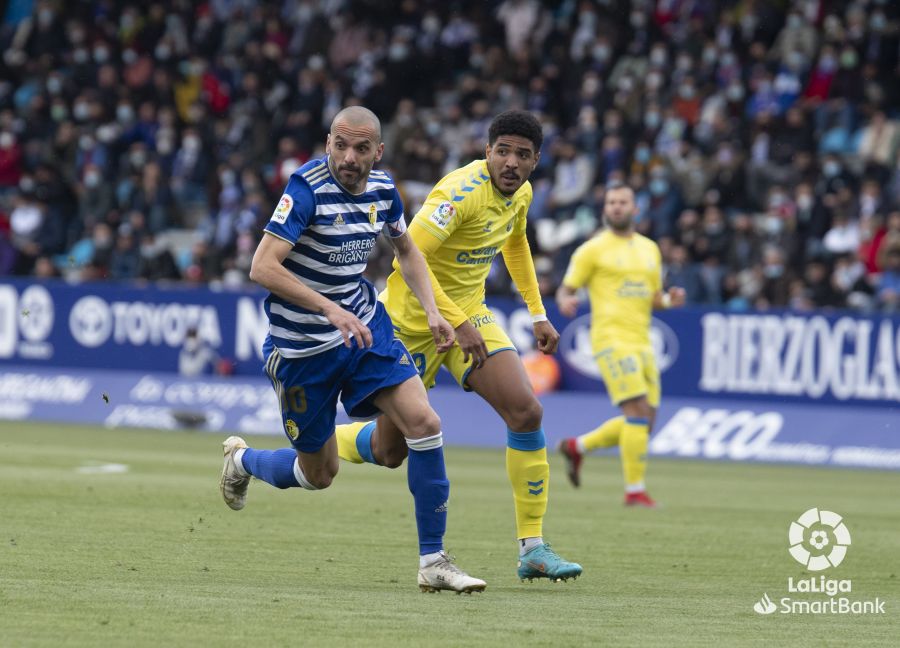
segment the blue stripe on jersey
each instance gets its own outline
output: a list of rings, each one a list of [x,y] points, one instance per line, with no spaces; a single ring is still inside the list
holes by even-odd
[[[320,205],[328,205],[341,204],[346,202],[346,196],[343,192],[337,193],[328,193],[324,192],[317,195],[316,202]],[[393,188],[389,189],[378,188],[363,194],[369,196],[368,200],[371,202],[382,201],[388,201],[393,200],[395,196]],[[381,181],[379,184],[383,184]]]
[[[338,275],[322,273],[303,266],[289,259],[285,259],[283,265],[291,272],[299,277],[303,277],[319,283],[335,286],[346,284],[351,284],[355,290],[362,273],[356,273],[348,275]],[[276,298],[278,303],[290,303],[281,301],[280,298]],[[348,285],[348,291],[351,286]]]

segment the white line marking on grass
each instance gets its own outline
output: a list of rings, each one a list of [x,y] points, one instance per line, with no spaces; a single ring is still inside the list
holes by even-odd
[[[82,466],[76,469],[76,472],[83,474],[118,474],[127,473],[129,470],[129,466],[124,464],[110,463],[104,464],[95,464]]]

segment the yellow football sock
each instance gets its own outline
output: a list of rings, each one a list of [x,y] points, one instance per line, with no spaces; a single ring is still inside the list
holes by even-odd
[[[367,422],[353,422],[349,424],[337,425],[335,429],[339,457],[347,462],[360,464],[365,462],[357,447],[357,438],[363,427],[367,425]]]
[[[621,433],[620,450],[626,489],[630,492],[642,490],[646,470],[649,430],[648,420],[641,418],[630,418],[625,418]]]
[[[543,430],[539,429],[533,432],[519,433],[508,431],[508,446],[506,452],[506,464],[508,476],[512,486],[515,505],[517,535],[518,539],[542,536],[542,522],[547,509],[549,480],[549,467]]]
[[[590,432],[583,434],[578,437],[578,442],[580,446],[585,452],[589,452],[595,449],[602,448],[613,447],[619,445],[622,430],[625,420],[623,416],[618,416],[604,422],[601,426]]]

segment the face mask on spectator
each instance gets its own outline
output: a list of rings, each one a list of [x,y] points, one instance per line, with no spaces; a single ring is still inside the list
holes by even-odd
[[[138,169],[142,168],[147,160],[147,155],[146,151],[138,149],[140,150],[131,151],[129,154],[129,161],[133,168]]]
[[[657,112],[647,112],[644,121],[647,128],[655,129],[660,126],[661,120],[661,115]]]
[[[165,44],[158,44],[154,51],[154,54],[157,59],[161,61],[168,61],[171,55],[171,50],[169,46]]]
[[[652,180],[649,184],[649,189],[652,194],[656,196],[660,196],[665,194],[669,188],[669,184],[667,180],[663,178],[657,178]]]
[[[667,53],[665,49],[657,48],[651,51],[650,60],[653,65],[660,66],[664,66],[667,60]]]
[[[632,12],[630,15],[630,23],[634,29],[640,29],[644,27],[646,23],[646,16],[641,12]]]
[[[828,73],[832,72],[836,69],[837,65],[836,59],[832,55],[822,56],[819,63],[819,67],[823,72]]]
[[[85,174],[84,181],[85,186],[89,188],[96,188],[100,184],[101,178],[99,172],[95,171],[90,171]]]
[[[392,43],[388,52],[388,58],[392,61],[401,61],[406,59],[409,54],[409,49],[407,45],[401,42]]]
[[[804,210],[810,209],[813,205],[813,197],[808,194],[800,194],[796,200],[797,205],[799,209]]]
[[[734,53],[729,51],[723,54],[721,58],[722,65],[726,67],[730,67],[734,65],[737,61],[736,57]]]
[[[168,155],[172,152],[173,148],[173,143],[171,138],[165,137],[163,138],[159,138],[156,143],[156,151],[162,155]]]
[[[198,137],[194,136],[188,136],[183,139],[183,146],[186,151],[192,153],[199,151],[200,147],[200,141]]]
[[[733,152],[727,148],[722,148],[717,153],[717,159],[718,163],[724,165],[728,165],[733,159]]]
[[[823,166],[823,173],[829,178],[837,176],[841,171],[841,167],[839,163],[833,160],[828,160]]]
[[[870,18],[869,25],[871,29],[875,32],[881,32],[885,28],[886,24],[886,17],[884,13],[880,12],[877,12],[872,14]]]
[[[743,86],[738,83],[734,83],[729,85],[726,91],[726,96],[729,101],[736,102],[741,101],[744,97],[744,90]]]
[[[596,45],[592,51],[592,55],[594,59],[599,62],[605,63],[610,59],[611,55],[611,48],[607,45]]]
[[[662,76],[655,72],[654,72],[647,75],[646,80],[646,87],[651,90],[656,90],[660,88],[662,84]]]
[[[842,67],[847,68],[855,68],[858,62],[858,57],[857,53],[853,50],[845,50],[841,55],[841,63]]]
[[[90,114],[90,107],[87,103],[82,101],[83,102],[76,102],[73,108],[73,115],[77,121],[85,121],[89,118]]]
[[[106,63],[109,59],[109,50],[105,47],[95,47],[93,51],[93,55],[95,63],[101,64]]]
[[[715,47],[706,47],[703,51],[702,58],[703,62],[708,65],[712,64],[716,61],[717,57],[717,51]]]
[[[778,278],[782,276],[784,272],[784,266],[779,264],[771,264],[765,266],[763,270],[764,274],[767,278],[772,279]]]
[[[0,149],[6,150],[11,149],[15,142],[14,136],[8,132],[0,133]]]
[[[46,8],[42,9],[38,12],[38,22],[40,26],[45,27],[49,26],[53,22],[55,15],[53,9]]]
[[[94,139],[90,135],[84,134],[79,139],[79,145],[81,149],[86,151],[91,149],[94,145]]]
[[[116,110],[116,114],[117,120],[123,123],[127,123],[132,121],[134,117],[134,111],[131,105],[123,104],[118,106]]]
[[[57,103],[52,105],[50,111],[51,117],[54,121],[58,122],[62,121],[67,118],[68,112],[64,104]]]
[[[90,56],[88,50],[80,48],[73,51],[73,59],[75,63],[80,65],[86,63],[89,59]]]
[[[60,93],[62,89],[62,82],[60,78],[56,76],[52,76],[48,78],[46,84],[47,90],[50,94],[55,95]]]
[[[792,29],[796,29],[800,28],[803,24],[803,20],[801,16],[793,13],[788,16],[787,20],[787,24],[788,28]]]
[[[690,100],[694,98],[696,93],[695,88],[689,85],[686,85],[681,87],[679,91],[679,95],[682,99],[686,100]]]
[[[781,218],[777,216],[766,216],[764,222],[764,228],[767,233],[771,235],[776,235],[780,234],[783,228],[783,222]]]
[[[635,153],[635,157],[638,162],[642,164],[646,164],[650,160],[651,156],[651,152],[649,148],[650,147],[642,146],[636,149]]]

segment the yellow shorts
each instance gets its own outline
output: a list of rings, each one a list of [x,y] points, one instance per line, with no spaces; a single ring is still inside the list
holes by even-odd
[[[612,403],[617,406],[626,401],[641,396],[646,396],[648,402],[651,407],[658,408],[660,401],[660,379],[653,352],[650,347],[610,346],[594,355]]]
[[[441,366],[445,366],[461,386],[467,391],[472,391],[465,383],[471,368],[471,360],[464,362],[462,349],[456,344],[448,351],[442,354],[438,353],[431,333],[425,334],[420,333],[410,334],[395,328],[395,334],[404,344],[414,360],[415,365],[424,384],[429,389],[435,385],[436,375]],[[469,319],[485,340],[489,356],[504,350],[516,350],[508,335],[497,323],[493,313],[483,304],[476,313],[470,315]]]

